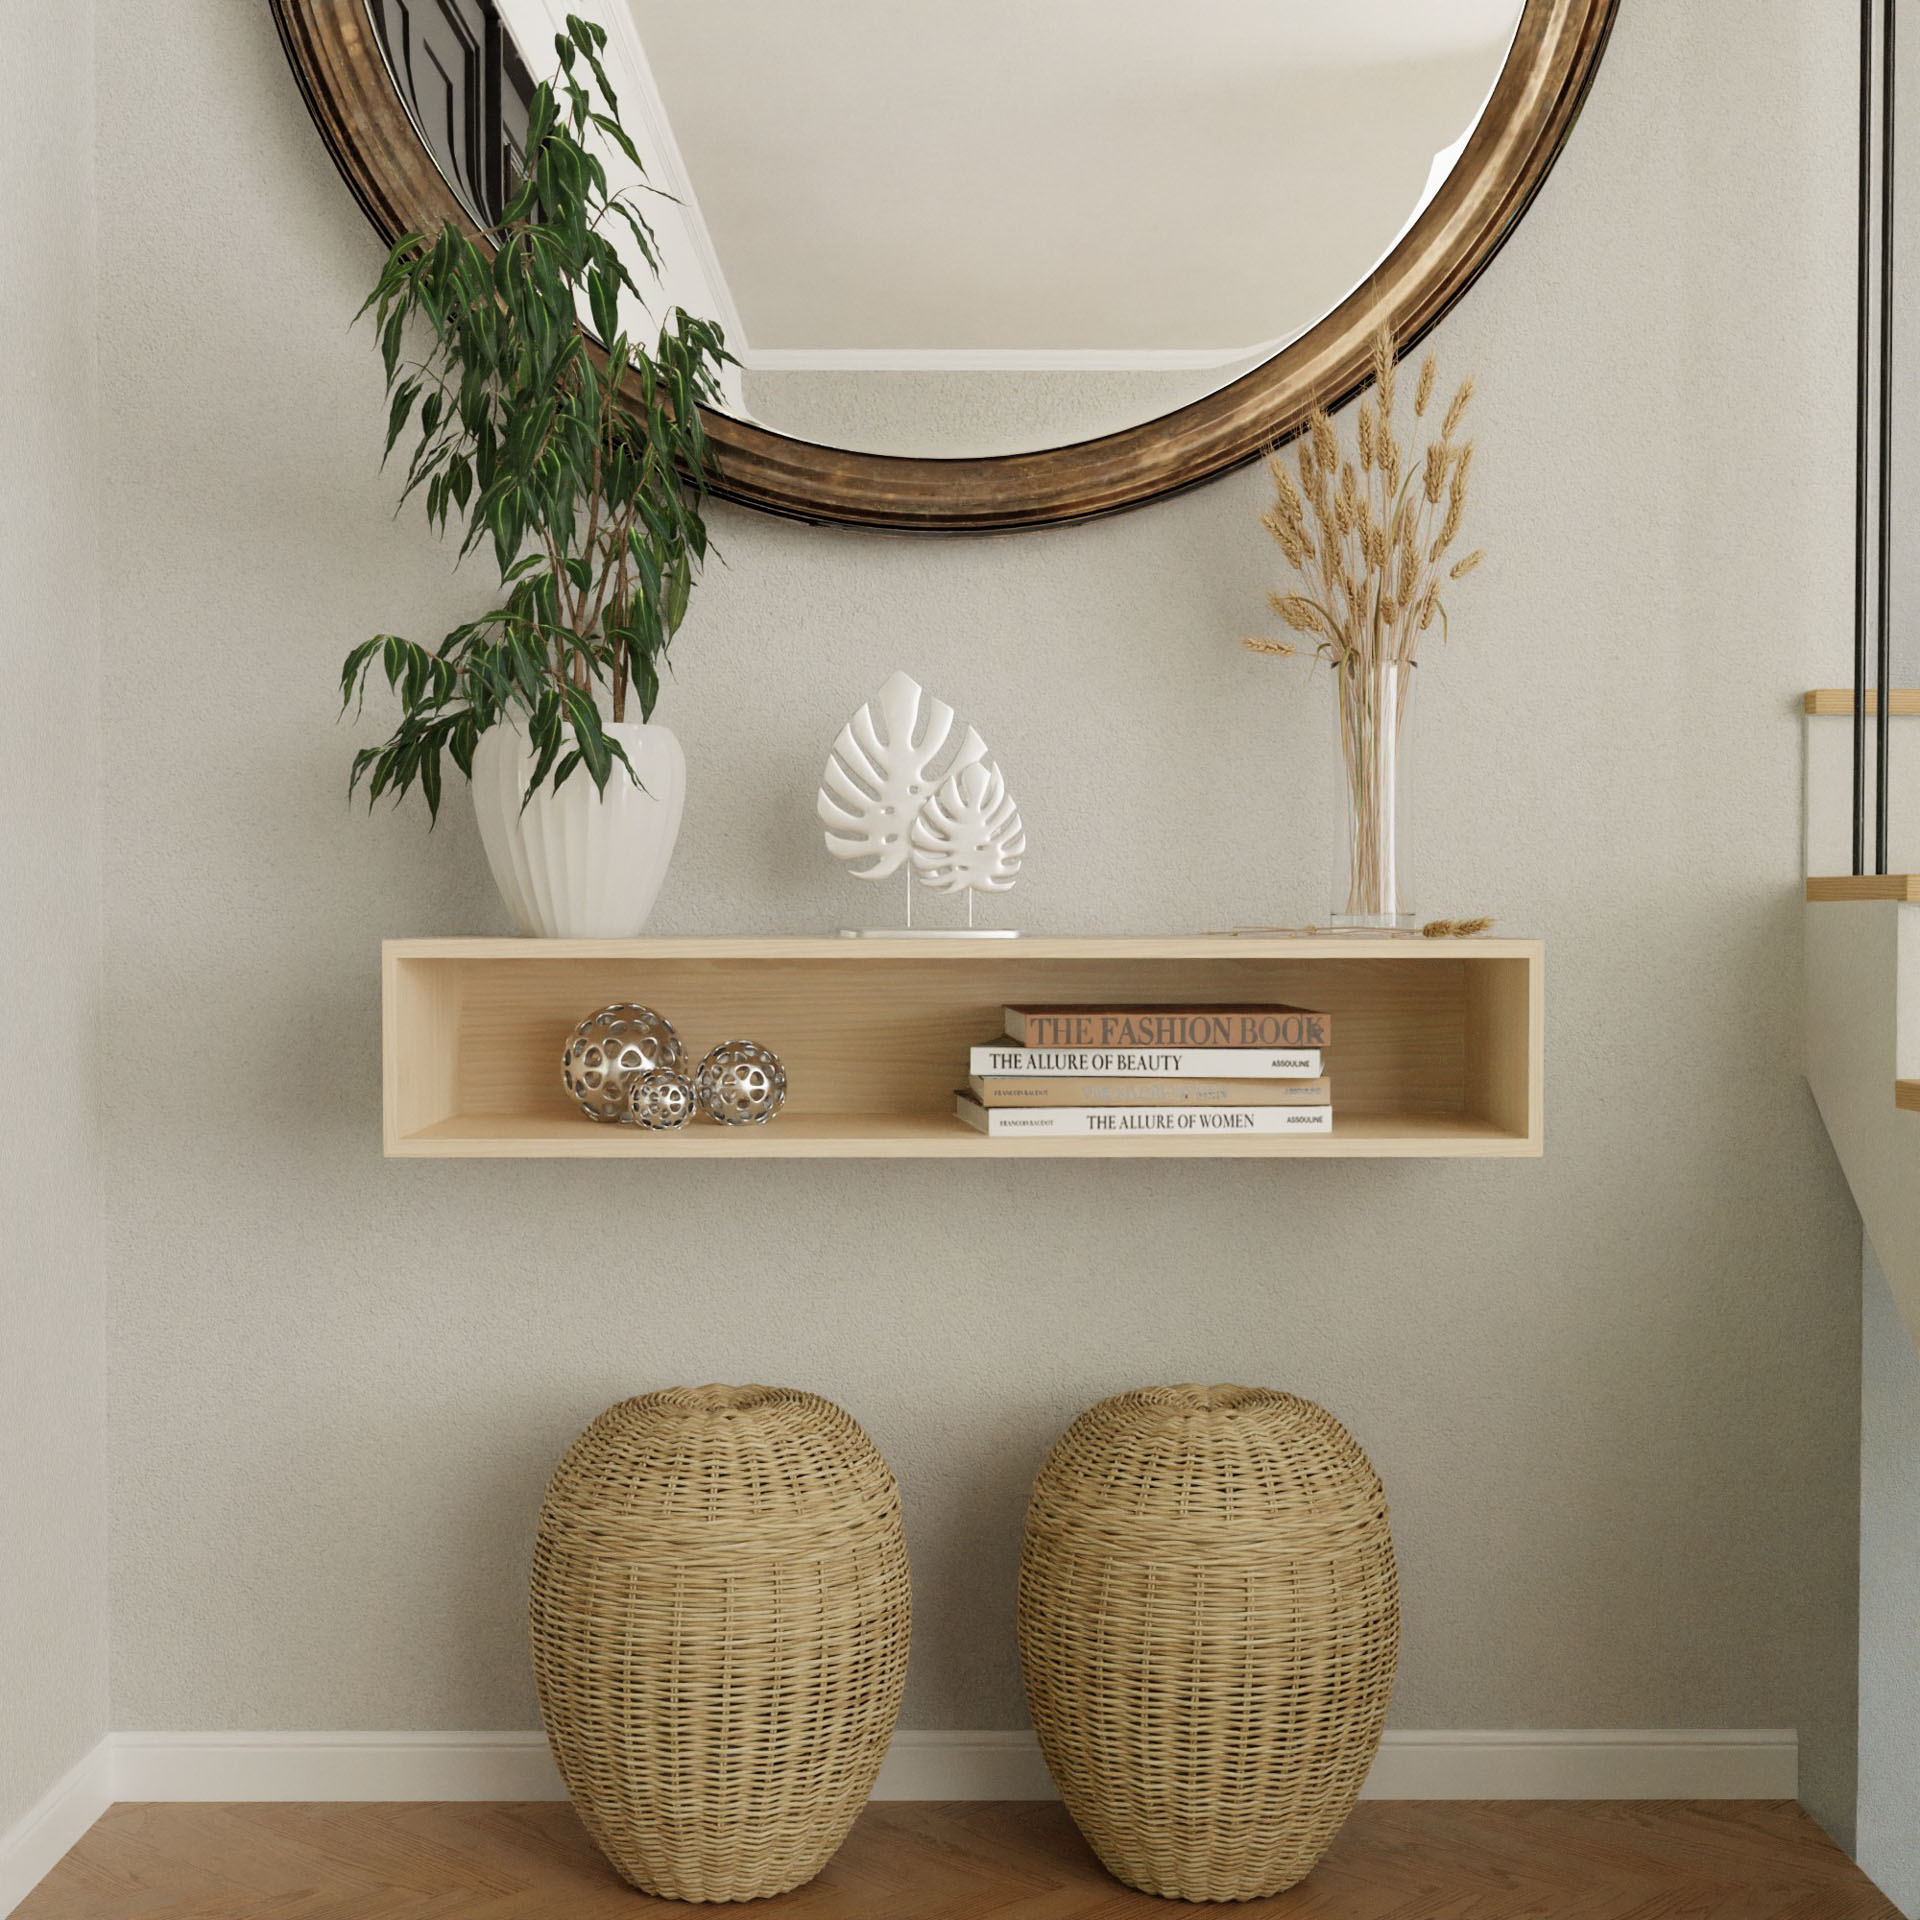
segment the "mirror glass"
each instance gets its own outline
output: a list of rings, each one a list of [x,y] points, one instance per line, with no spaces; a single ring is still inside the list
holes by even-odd
[[[512,166],[527,80],[551,72],[553,37],[571,10],[603,24],[623,119],[663,195],[646,203],[668,265],[665,300],[719,320],[736,355],[728,410],[787,436],[854,451],[940,457],[1017,453],[1068,444],[1151,421],[1232,382],[1317,323],[1370,275],[1448,176],[1509,56],[1524,0],[990,0],[368,0],[398,84],[450,184],[474,207],[494,205]]]

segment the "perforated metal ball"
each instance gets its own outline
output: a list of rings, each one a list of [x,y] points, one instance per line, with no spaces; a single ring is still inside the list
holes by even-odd
[[[657,1071],[684,1072],[685,1050],[669,1022],[656,1012],[643,1006],[621,1003],[604,1007],[578,1024],[563,1051],[562,1069],[564,1086],[592,1120],[632,1124],[631,1096],[642,1078]]]
[[[779,1112],[786,1098],[787,1078],[781,1060],[769,1049],[747,1041],[730,1041],[712,1049],[701,1061],[694,1080],[699,1107],[714,1121],[727,1125],[763,1124]]]
[[[676,1130],[687,1126],[696,1111],[695,1084],[685,1074],[669,1069],[661,1069],[644,1075],[633,1087],[630,1099],[631,1118],[641,1127],[653,1130]]]

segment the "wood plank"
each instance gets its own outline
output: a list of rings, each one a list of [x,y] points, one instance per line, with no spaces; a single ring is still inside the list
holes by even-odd
[[[1899,875],[1848,875],[1809,877],[1806,882],[1806,899],[1810,902],[1890,901],[1911,903],[1920,902],[1920,875],[1903,874]]]
[[[457,1920],[620,1920],[693,1911],[637,1892],[612,1874],[564,1803],[525,1805],[174,1804],[113,1807],[16,1912],[16,1920]],[[1472,1920],[1643,1920],[1654,1913],[1698,1920],[1898,1920],[1897,1910],[1796,1805],[1771,1802],[1373,1802],[1363,1802],[1312,1877],[1286,1894],[1233,1906],[1245,1920],[1391,1920],[1391,1916],[1472,1916]],[[1123,1888],[1104,1873],[1057,1802],[889,1803],[872,1803],[819,1879],[779,1901],[788,1920],[1167,1920],[1170,1903]]]
[[[383,1113],[386,1152],[393,1154],[400,1140],[457,1112],[462,973],[455,969],[404,966],[391,943],[383,952]]]
[[[1352,1113],[1336,1108],[1332,1135],[1022,1137],[982,1135],[947,1113],[788,1113],[764,1127],[728,1128],[699,1124],[669,1135],[583,1122],[576,1115],[462,1113],[407,1137],[393,1149],[398,1157],[516,1157],[660,1160],[731,1158],[1026,1158],[1537,1157],[1540,1148],[1524,1134],[1506,1131],[1495,1121],[1468,1114]]]
[[[1897,1080],[1895,1084],[1895,1104],[1898,1109],[1920,1112],[1920,1080]]]
[[[1468,968],[1466,979],[1465,1068],[1468,1112],[1500,1131],[1538,1142],[1543,1134],[1544,1059],[1544,964],[1510,959]]]
[[[1810,715],[1833,716],[1852,716],[1854,698],[1851,688],[1810,690],[1804,696],[1804,711]],[[1890,716],[1920,717],[1920,689],[1896,689],[1890,690]],[[1870,715],[1878,714],[1878,690],[1868,689],[1865,695],[1865,712]]]

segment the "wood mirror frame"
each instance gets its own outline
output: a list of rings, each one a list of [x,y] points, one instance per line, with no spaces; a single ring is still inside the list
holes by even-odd
[[[988,457],[918,458],[862,453],[797,440],[717,412],[707,418],[716,458],[711,489],[722,497],[794,519],[908,531],[996,531],[1065,523],[1112,513],[1192,487],[1255,458],[1296,431],[1317,398],[1336,406],[1365,380],[1371,336],[1387,320],[1407,348],[1432,328],[1490,261],[1538,191],[1572,128],[1604,51],[1619,0],[1526,0],[1511,53],[1468,143],[1442,188],[1372,277],[1309,331],[1241,379],[1172,413],[1118,433],[1046,450]],[[350,188],[386,241],[451,220],[471,230],[471,223],[417,135],[375,40],[364,0],[270,0],[286,51],[314,119]]]

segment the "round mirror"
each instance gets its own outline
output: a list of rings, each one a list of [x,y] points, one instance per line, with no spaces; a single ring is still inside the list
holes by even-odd
[[[739,362],[711,424],[720,493],[798,517],[907,528],[1009,528],[1092,516],[1196,484],[1289,435],[1315,400],[1334,404],[1363,379],[1369,338],[1386,321],[1408,346],[1457,298],[1513,226],[1564,141],[1603,48],[1616,0],[1298,0],[985,0],[908,6],[881,0],[274,0],[295,69],[344,172],[386,237],[461,215],[482,227],[505,201],[531,86],[554,67],[553,39],[571,10],[606,28],[608,72],[651,185],[666,302],[719,321]]]

